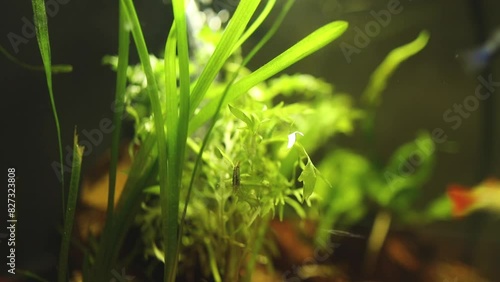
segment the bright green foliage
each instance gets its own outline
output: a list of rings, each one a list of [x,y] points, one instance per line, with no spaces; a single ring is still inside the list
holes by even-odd
[[[305,75],[300,74],[293,76],[283,76],[261,84],[233,104],[223,109],[213,131],[211,140],[203,155],[203,163],[201,171],[196,178],[186,218],[187,225],[183,232],[181,256],[181,268],[186,269],[191,261],[182,259],[184,253],[196,252],[206,267],[204,275],[213,277],[232,275],[240,268],[244,254],[251,251],[253,243],[257,238],[255,232],[266,226],[269,219],[277,215],[282,216],[284,205],[288,205],[302,217],[307,216],[301,203],[312,193],[317,182],[317,171],[301,144],[302,136],[298,135],[296,145],[287,149],[288,134],[297,131],[310,132],[317,113],[314,106],[322,102],[331,114],[340,111],[349,112],[349,103],[334,103],[340,101],[332,92],[332,87],[324,82]],[[148,254],[163,259],[162,246],[157,245],[159,238],[159,205],[143,206],[144,211],[138,220],[144,232],[143,238],[150,247]],[[290,88],[285,80],[302,87],[297,87],[295,94],[304,97],[303,102],[273,104],[272,100],[279,98],[287,99],[286,95],[280,94],[289,92]],[[298,179],[280,171],[290,152],[295,152],[294,168],[302,170]],[[201,138],[194,137],[187,142],[193,156],[199,153]],[[233,179],[236,163],[239,167],[241,184],[236,187]],[[130,96],[138,97],[142,94],[137,95],[138,86],[134,84],[129,87]],[[184,175],[192,175],[193,162],[187,162]],[[149,194],[157,195],[159,190],[158,186],[153,186],[145,190]],[[337,128],[333,122],[330,134],[346,131],[343,127]],[[217,81],[213,87],[218,90],[226,81]],[[142,121],[148,123],[149,119],[143,116],[137,119],[138,125]],[[296,180],[303,182],[303,187],[296,187]],[[139,73],[129,73],[131,78],[139,77]],[[345,118],[345,122],[351,127],[352,119]],[[201,128],[194,136],[200,136],[205,128]],[[314,95],[317,91],[323,91],[321,97]],[[188,186],[188,179],[183,179],[183,186]],[[303,83],[305,78],[310,82],[310,87]],[[264,248],[261,254],[266,254],[270,249]],[[149,126],[138,126],[145,131]],[[314,102],[307,99],[316,96]],[[239,262],[236,266],[230,263],[234,261]],[[214,273],[214,269],[218,269],[218,274]]]
[[[188,269],[190,261],[183,259],[186,253],[197,252],[206,267],[204,275],[218,280],[218,277],[234,277],[242,266],[244,255],[255,251],[254,244],[260,240],[255,232],[265,229],[269,219],[277,215],[281,218],[286,204],[296,211],[299,216],[306,217],[302,202],[312,194],[317,181],[317,170],[301,144],[302,140],[307,140],[312,150],[319,146],[319,138],[323,141],[336,132],[349,132],[353,127],[352,123],[360,114],[351,109],[350,99],[344,95],[334,95],[332,86],[311,76],[298,74],[293,76],[283,76],[258,85],[223,109],[213,130],[211,140],[203,154],[201,171],[195,180],[186,219],[187,224],[182,236],[181,268]],[[126,97],[127,111],[135,120],[137,142],[142,143],[153,128],[150,102],[146,97],[147,84],[141,67],[130,67],[128,72],[129,84]],[[148,254],[164,260],[163,245],[157,245],[161,240],[160,206],[156,204],[151,206],[143,206],[144,211],[138,219],[144,233],[143,238],[150,248]],[[226,80],[215,80],[204,97],[215,99],[230,80],[241,57],[233,56],[224,66]],[[191,157],[199,154],[201,139],[207,129],[201,126],[188,141]],[[163,82],[164,62],[150,55],[150,60],[161,93],[165,88]],[[327,112],[334,115],[322,123],[330,129],[320,134],[320,129],[312,126],[312,120]],[[194,165],[193,161],[187,161],[181,186],[187,187]],[[292,148],[287,148],[288,136],[294,131],[307,132],[305,136],[298,136],[298,140]],[[190,70],[192,75],[199,74],[204,62],[192,61]],[[158,185],[146,189],[146,193],[158,196],[160,191]],[[295,97],[302,97],[303,102],[286,103],[293,91]],[[235,166],[239,167],[239,185],[234,184]],[[285,174],[279,169],[286,164],[295,169]],[[270,250],[264,245],[261,251],[252,255],[265,254]],[[116,66],[114,57],[107,57],[106,62]],[[293,171],[301,167],[302,171],[297,180]],[[219,36],[211,35],[206,41],[206,45]],[[185,199],[187,190],[181,190],[181,199]],[[296,187],[296,180],[303,182],[303,187]],[[244,69],[239,72],[245,74],[251,71]],[[271,101],[285,100],[276,104]],[[290,160],[291,151],[295,157]],[[320,105],[320,112],[315,109]]]

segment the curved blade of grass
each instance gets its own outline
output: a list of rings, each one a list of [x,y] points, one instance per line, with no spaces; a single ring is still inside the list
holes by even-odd
[[[158,87],[155,79],[146,45],[137,14],[134,6],[132,0],[121,0],[127,18],[129,19],[133,38],[138,51],[139,56],[148,84],[147,91],[150,99],[154,117],[155,133],[151,133],[142,146],[131,168],[127,183],[120,199],[116,210],[116,214],[111,222],[105,226],[96,260],[92,274],[92,281],[109,281],[112,268],[115,264],[120,247],[123,241],[124,235],[131,223],[135,214],[140,207],[139,205],[141,197],[141,188],[151,176],[152,166],[149,154],[150,154],[156,142],[156,146],[158,150],[159,166],[160,187],[166,187],[167,183],[167,151],[164,128],[163,118],[160,104]]]
[[[127,21],[125,9],[121,1],[119,4],[119,35],[118,58],[117,74],[115,98],[113,123],[114,127],[112,139],[111,156],[109,176],[109,186],[108,199],[107,220],[109,221],[113,219],[112,215],[113,215],[116,180],[116,174],[120,144],[121,122],[125,106],[125,93],[127,82],[127,74],[130,38],[130,34],[126,27]]]
[[[165,189],[169,188],[174,191],[172,195],[175,195],[175,191],[177,187],[169,187],[169,182],[167,177],[168,173],[167,142],[164,127],[163,118],[159,96],[159,89],[156,82],[154,73],[151,64],[147,48],[136,11],[134,6],[132,0],[121,0],[126,8],[128,17],[131,22],[132,33],[134,40],[144,72],[146,76],[148,85],[147,89],[150,100],[153,113],[156,136],[159,158],[159,182],[161,191],[168,191]],[[165,203],[165,198],[160,200]],[[162,206],[162,212],[164,207],[165,206]]]
[[[50,45],[45,3],[43,0],[32,0],[32,5],[34,13],[34,20],[37,40],[45,71],[47,85],[49,93],[51,105],[56,127],[59,150],[60,172],[60,176],[62,191],[62,213],[64,216],[65,210],[64,175],[63,156],[63,149],[62,142],[60,125],[53,93],[52,80],[51,57]]]
[[[67,272],[69,249],[74,218],[75,211],[77,202],[79,182],[84,147],[78,145],[78,138],[75,127],[74,138],[72,168],[69,193],[68,192],[67,210],[65,216],[64,226],[60,251],[59,258],[58,281],[61,282],[66,282],[68,279]]]
[[[376,69],[371,76],[369,83],[362,96],[362,101],[370,107],[375,107],[380,103],[381,93],[385,90],[388,81],[400,64],[419,52],[426,46],[429,40],[430,36],[427,31],[422,31],[414,41],[392,50],[380,65]]]
[[[190,115],[191,117],[195,110],[201,102],[209,87],[232,52],[235,45],[241,37],[244,30],[258,6],[261,0],[241,0],[233,16],[225,30],[220,41],[201,74],[191,94]]]
[[[274,7],[276,3],[276,0],[268,0],[263,10],[258,17],[252,24],[244,33],[238,41],[233,48],[231,53],[232,53],[242,45],[255,31],[263,22],[268,16],[271,11]]]
[[[173,189],[178,191],[180,188],[180,184],[182,177],[182,172],[183,160],[187,137],[187,130],[189,122],[190,106],[190,80],[189,67],[190,63],[189,56],[188,35],[184,0],[173,0],[173,7],[175,28],[177,39],[177,48],[179,67],[179,84],[180,88],[179,107],[178,131],[174,134],[167,136],[168,140],[176,137],[176,154],[172,154],[175,158],[175,162],[172,166],[176,169],[176,174],[175,174],[179,189]],[[178,220],[178,208],[179,196],[175,196],[177,204],[176,215],[176,223]],[[167,113],[167,118],[178,113],[176,112]],[[172,96],[177,92],[173,92]],[[177,229],[175,233],[177,235]]]
[[[0,53],[3,53],[5,57],[13,62],[18,65],[26,69],[37,71],[45,71],[45,66],[41,66],[31,65],[23,62],[19,60],[0,45]],[[56,74],[57,73],[67,73],[72,71],[73,70],[71,65],[51,65],[51,69],[52,73]]]
[[[335,21],[324,26],[318,29],[275,58],[251,74],[235,83],[229,92],[223,105],[224,106],[246,92],[251,88],[300,60],[310,55],[334,40],[344,33],[348,26],[347,22],[341,21]],[[208,103],[198,114],[191,119],[190,128],[191,132],[197,129],[215,113],[217,108],[217,101],[212,100]]]
[[[367,153],[372,160],[378,161],[377,154],[373,146],[375,137],[374,134],[376,107],[380,104],[381,100],[382,92],[386,89],[388,81],[400,64],[419,52],[425,47],[430,37],[428,32],[422,31],[415,40],[391,51],[373,73],[368,84],[361,97],[361,101],[368,107],[367,116],[362,124],[362,130],[366,141]]]
[[[167,97],[167,101],[169,109],[166,113],[168,126],[167,144],[169,153],[168,155],[167,176],[168,186],[160,187],[160,199],[162,210],[162,230],[164,242],[164,251],[165,255],[164,274],[166,281],[175,281],[176,274],[178,222],[179,218],[179,201],[182,177],[183,160],[186,143],[189,118],[190,94],[189,57],[186,16],[185,11],[185,0],[172,0],[174,17],[174,23],[166,43],[165,58],[166,73]],[[177,92],[175,78],[176,80],[175,55],[175,45],[177,45],[179,68],[179,75],[180,93],[179,99],[176,98]]]

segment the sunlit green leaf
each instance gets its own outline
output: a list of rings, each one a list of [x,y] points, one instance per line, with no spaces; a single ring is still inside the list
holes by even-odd
[[[235,83],[228,94],[222,106],[234,100],[254,86],[269,78],[293,64],[318,50],[334,40],[344,33],[348,26],[347,22],[337,21],[326,25],[318,29],[275,58],[254,72]],[[198,128],[216,112],[218,101],[211,101],[196,114],[192,119],[190,125],[190,131],[194,130]]]
[[[309,198],[313,192],[316,185],[317,176],[316,173],[316,169],[310,160],[308,160],[308,161],[302,172],[298,178],[299,181],[303,182],[304,196],[305,199]]]
[[[228,105],[230,110],[233,115],[239,119],[247,124],[248,128],[252,129],[254,126],[254,124],[252,120],[242,111],[230,105]]]
[[[428,43],[430,36],[427,31],[422,31],[415,40],[391,51],[385,59],[372,74],[368,85],[363,94],[362,99],[367,105],[376,106],[380,102],[381,94],[386,88],[389,79],[400,64],[421,51]]]

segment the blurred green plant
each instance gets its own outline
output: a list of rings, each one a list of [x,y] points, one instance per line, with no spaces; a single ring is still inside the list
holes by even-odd
[[[401,222],[415,224],[423,224],[434,220],[450,218],[450,203],[444,196],[431,203],[427,210],[417,211],[414,205],[421,193],[421,189],[431,176],[435,161],[436,146],[429,133],[424,131],[419,133],[415,139],[397,148],[385,166],[379,164],[378,156],[371,149],[375,138],[373,133],[377,107],[381,100],[382,94],[391,76],[399,65],[419,52],[425,47],[429,39],[428,33],[423,31],[414,41],[393,50],[372,74],[370,81],[361,99],[364,106],[364,114],[361,120],[365,143],[369,154],[365,154],[346,149],[339,148],[327,153],[318,166],[320,171],[329,171],[325,177],[331,186],[321,182],[317,184],[313,197],[313,208],[311,212],[319,221],[318,230],[316,234],[316,242],[320,245],[327,240],[331,229],[341,226],[343,228],[355,224],[371,212],[384,211]]]

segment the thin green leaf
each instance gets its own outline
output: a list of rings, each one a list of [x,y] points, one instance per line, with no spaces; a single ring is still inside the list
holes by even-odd
[[[140,207],[139,204],[141,193],[140,189],[149,178],[152,167],[150,155],[138,154],[141,156],[136,158],[133,164],[126,184],[116,210],[119,214],[113,218],[112,222],[106,224],[100,244],[99,251],[97,255],[92,274],[92,281],[109,281],[111,269],[114,265],[118,255],[119,248],[123,242],[124,234],[129,227],[133,217]],[[154,119],[155,132],[150,134],[142,146],[140,152],[148,151],[150,154],[156,141],[156,146],[158,150],[160,187],[167,187],[167,149],[165,137],[164,124],[159,96],[159,91],[152,68],[147,48],[136,11],[134,6],[132,0],[121,0],[126,12],[126,16],[130,21],[131,30],[143,69],[146,76],[148,86],[147,90],[151,103]],[[126,206],[125,210],[120,210],[120,206]],[[142,172],[142,176],[136,174]],[[143,165],[138,167],[137,164]]]
[[[164,240],[164,247],[162,251],[165,255],[164,275],[167,281],[175,281],[178,253],[178,231],[179,193],[181,186],[183,153],[186,142],[180,129],[183,127],[180,114],[182,110],[184,116],[188,114],[189,100],[189,89],[185,89],[181,87],[181,97],[178,96],[177,89],[177,81],[176,48],[180,43],[177,41],[179,34],[177,27],[179,21],[176,19],[173,24],[166,43],[165,52],[165,78],[167,105],[167,110],[166,114],[168,131],[167,138],[168,151],[173,153],[168,155],[167,178],[169,190],[160,189],[160,199],[162,203],[162,232]],[[185,60],[181,60],[179,55],[179,64],[183,64]],[[188,84],[190,81],[183,81],[182,85]],[[183,120],[187,118],[182,116]]]
[[[201,102],[208,89],[224,64],[229,56],[231,55],[233,48],[238,41],[260,2],[260,0],[241,0],[233,16],[224,32],[222,37],[214,52],[200,76],[192,92],[190,108],[191,116]],[[216,100],[214,109],[218,105]],[[214,112],[209,116],[213,116]]]
[[[316,173],[316,169],[312,163],[309,159],[301,174],[299,175],[298,180],[303,183],[304,195],[304,199],[308,199],[310,197],[314,190],[316,183],[317,178]]]
[[[3,53],[5,57],[13,62],[18,65],[26,69],[37,71],[45,71],[45,66],[38,66],[25,63],[17,59],[4,48],[0,44],[0,53]],[[72,72],[73,69],[71,65],[52,65],[51,68],[52,73],[56,74],[57,73],[65,73]]]
[[[349,25],[343,21],[337,21],[328,24],[316,30],[287,50],[251,74],[237,82],[228,95],[228,99],[231,100],[246,92],[251,88],[261,82],[317,51],[342,35]]]
[[[134,6],[132,0],[122,0],[126,9],[129,18],[131,22],[131,30],[141,63],[147,79],[148,86],[147,88],[153,112],[155,129],[156,133],[159,158],[159,174],[161,191],[167,191],[167,189],[169,182],[167,178],[168,171],[167,162],[168,164],[167,149],[161,104],[159,97],[159,90],[151,64],[147,48],[136,11]],[[170,187],[172,197],[178,194],[177,187]],[[167,199],[161,199],[162,203],[167,203],[172,200],[167,197]],[[165,218],[173,217],[170,215],[165,215]],[[163,205],[161,207],[170,208]],[[176,226],[168,226],[172,228]]]
[[[114,114],[113,121],[114,127],[112,139],[111,155],[109,179],[108,208],[107,211],[107,219],[112,220],[114,205],[114,200],[116,181],[116,173],[118,160],[120,141],[121,127],[122,123],[121,122],[125,106],[125,94],[127,82],[127,74],[130,38],[130,34],[126,27],[128,20],[126,17],[125,7],[121,1],[119,4],[119,35],[118,58],[117,74],[115,98]]]
[[[426,46],[429,40],[430,36],[427,31],[422,31],[415,40],[391,51],[382,63],[376,69],[371,76],[370,81],[362,96],[362,100],[368,105],[375,107],[380,103],[381,93],[385,90],[388,81],[400,64],[419,52]]]
[[[276,0],[268,0],[265,7],[259,15],[259,16],[245,32],[238,41],[233,48],[232,52],[230,53],[233,53],[248,39],[263,22],[267,17],[276,4]]]
[[[56,127],[59,150],[59,160],[61,165],[60,172],[60,176],[62,191],[62,213],[64,216],[65,206],[64,180],[63,159],[63,149],[60,125],[53,93],[52,80],[51,55],[47,18],[45,7],[45,2],[42,0],[32,0],[32,4],[34,13],[34,20],[37,40],[45,71],[47,86],[48,87],[51,105]]]
[[[304,208],[296,201],[287,197],[286,199],[285,197],[285,202],[291,207],[294,209],[297,214],[301,219],[305,219],[306,218],[306,214]]]
[[[67,210],[65,216],[64,227],[59,258],[58,281],[61,282],[65,282],[68,280],[67,275],[68,258],[69,254],[69,248],[73,226],[74,217],[77,201],[81,166],[84,147],[78,145],[78,138],[75,127],[73,150],[73,156],[71,177],[67,205]]]
[[[180,88],[179,107],[178,112],[179,116],[178,123],[178,131],[166,137],[170,143],[175,137],[175,154],[169,154],[169,169],[171,173],[174,173],[173,178],[170,183],[176,185],[172,192],[177,194],[175,196],[169,195],[172,199],[169,206],[172,216],[171,223],[176,222],[175,230],[168,231],[176,234],[172,240],[173,247],[167,247],[171,251],[167,255],[166,263],[169,262],[168,257],[175,254],[177,249],[176,238],[178,230],[179,208],[179,192],[181,188],[181,183],[182,179],[184,159],[188,130],[190,110],[190,79],[189,68],[190,64],[188,40],[188,35],[184,0],[175,0],[173,3],[174,16],[177,36],[177,48],[179,67],[179,84]],[[177,261],[177,257],[171,257],[174,267],[170,273],[170,281],[174,281],[176,272]],[[173,113],[166,113],[168,118]],[[173,229],[169,225],[168,228]]]
[[[223,104],[223,106],[239,97],[241,94],[245,93],[254,86],[281,71],[300,60],[310,55],[342,35],[349,25],[345,22],[341,21],[337,21],[326,25],[318,29],[275,58],[251,74],[235,83],[229,92]],[[213,100],[206,105],[198,114],[191,119],[190,130],[194,130],[198,128],[214,114],[217,108],[217,101]]]
[[[160,186],[156,185],[154,186],[152,186],[145,189],[144,190],[145,193],[148,193],[156,195],[160,195]]]
[[[249,128],[252,129],[254,125],[254,122],[242,111],[230,105],[228,105],[231,112],[235,117],[246,123]]]

